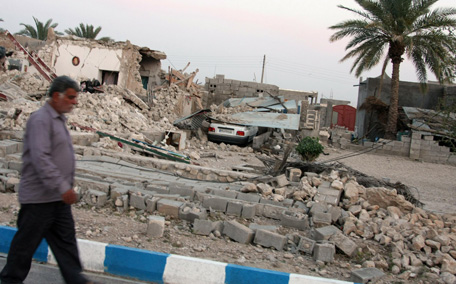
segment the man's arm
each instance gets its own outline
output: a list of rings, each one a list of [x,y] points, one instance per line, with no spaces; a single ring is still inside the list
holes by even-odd
[[[31,159],[32,164],[45,187],[60,192],[62,195],[72,188],[70,184],[65,180],[57,166],[53,162],[51,154],[52,153],[51,128],[52,126],[47,122],[39,118],[30,119],[26,130],[28,136]]]

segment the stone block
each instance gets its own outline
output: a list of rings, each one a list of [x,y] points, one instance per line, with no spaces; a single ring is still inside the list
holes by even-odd
[[[280,220],[282,216],[282,212],[288,208],[281,206],[277,206],[273,205],[265,204],[263,210],[263,216],[269,218],[277,220]]]
[[[75,180],[75,185],[77,185],[80,189],[81,193],[83,193],[86,191],[91,189],[107,193],[108,195],[110,192],[110,184],[105,182],[96,181],[91,179],[76,177]]]
[[[361,268],[363,269],[353,270],[351,276],[350,281],[352,281],[358,283],[375,283],[383,277],[386,274],[380,270],[376,268]]]
[[[9,161],[8,164],[8,169],[14,170],[19,172],[20,174],[22,170],[22,162],[20,161]]]
[[[236,198],[237,199],[249,202],[257,203],[259,202],[261,197],[257,194],[251,193],[243,193],[239,192]]]
[[[99,191],[90,189],[84,195],[84,199],[88,204],[93,205],[97,207],[101,207],[105,205],[107,201],[107,194],[104,192]]]
[[[280,223],[282,226],[287,227],[295,228],[301,230],[305,230],[309,229],[309,220],[307,215],[299,213],[297,213],[289,211],[283,211],[281,216]]]
[[[23,143],[10,140],[0,140],[0,157],[5,157],[8,155],[16,153],[20,150],[19,149],[18,145]]]
[[[142,210],[146,210],[146,199],[147,199],[152,196],[142,194],[139,192],[130,192],[129,201],[129,205],[137,209]]]
[[[288,180],[291,182],[299,182],[301,178],[302,172],[300,169],[296,168],[287,168],[287,172]]]
[[[240,217],[242,213],[243,203],[239,201],[229,201],[227,207],[226,214],[228,215],[232,215]]]
[[[277,226],[269,225],[260,225],[255,223],[251,223],[249,226],[249,228],[253,230],[256,233],[257,230],[265,230],[273,232],[277,231],[278,227]]]
[[[332,262],[334,259],[335,252],[335,248],[334,244],[326,243],[316,243],[313,252],[313,258],[315,261]]]
[[[314,239],[317,241],[322,241],[329,240],[331,237],[332,236],[341,232],[337,227],[333,226],[326,226],[324,227],[323,227],[315,229],[314,234]]]
[[[287,241],[287,237],[267,230],[262,230],[260,229],[256,231],[254,241],[255,244],[258,244],[264,247],[274,247],[276,250],[281,251],[285,245]]]
[[[197,219],[207,219],[207,213],[205,209],[204,208],[185,206],[185,205],[180,208],[179,213],[179,219],[184,220],[191,222],[193,222]]]
[[[151,213],[157,210],[157,204],[160,199],[161,198],[153,197],[148,197],[150,198],[146,198],[145,203],[146,201],[146,210],[147,212]]]
[[[205,220],[195,219],[193,225],[193,233],[199,235],[203,235],[208,236],[211,232],[215,230],[215,222],[213,222],[209,220]]]
[[[289,182],[285,175],[281,175],[276,177],[271,181],[271,185],[274,187],[279,188],[284,187],[290,184],[289,183]]]
[[[211,208],[216,211],[226,212],[228,203],[228,202],[232,200],[227,198],[221,197],[212,196],[208,195],[210,196],[205,196],[203,201],[202,203],[203,207],[207,208],[207,209]]]
[[[277,201],[272,200],[263,198],[261,198],[260,201],[260,203],[265,204],[280,206],[282,205],[282,203]]]
[[[335,233],[337,234],[333,234],[330,238],[330,241],[334,243],[338,249],[339,249],[347,255],[351,257],[352,256],[353,256],[357,248],[358,248],[355,242],[353,242],[350,238],[346,236],[341,233]]]
[[[307,254],[312,255],[313,253],[314,247],[316,243],[314,240],[304,237],[301,236],[299,242],[298,246],[298,250]]]
[[[333,206],[334,207],[329,208],[329,209],[328,213],[330,213],[332,218],[332,222],[335,223],[342,215],[342,208]]]
[[[193,188],[193,187],[182,184],[176,183],[170,183],[169,188],[169,194],[177,194],[184,197],[188,197],[191,201],[194,199],[195,191]]]
[[[234,191],[219,189],[211,189],[211,191],[210,191],[212,195],[223,197],[227,198],[236,199],[238,192]]]
[[[312,216],[316,213],[324,213],[328,212],[329,209],[327,205],[323,203],[314,203],[310,209],[309,213],[311,217]]]
[[[332,221],[332,217],[330,213],[323,213],[320,212],[313,214],[312,218],[313,226],[317,228],[331,225]]]
[[[151,184],[146,187],[146,190],[151,191],[153,191],[159,194],[169,194],[169,190],[167,186],[161,185],[157,185]]]
[[[147,236],[153,238],[158,238],[163,236],[165,224],[165,218],[160,216],[148,216],[147,232]]]
[[[157,209],[160,213],[177,218],[178,218],[179,214],[179,209],[184,203],[179,201],[164,199],[160,199],[157,203]]]
[[[240,243],[247,244],[251,243],[253,239],[254,235],[254,231],[251,229],[233,220],[234,221],[225,221],[224,223],[223,234],[227,235],[230,238]]]
[[[114,200],[119,197],[125,195],[127,195],[129,191],[129,188],[122,185],[116,185],[111,189],[110,194],[111,199]]]
[[[242,206],[242,208],[241,217],[247,219],[252,219],[255,217],[256,213],[256,206],[255,204],[245,203]]]

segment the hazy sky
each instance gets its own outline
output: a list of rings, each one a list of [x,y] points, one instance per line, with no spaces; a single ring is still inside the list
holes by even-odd
[[[340,4],[350,7],[357,8],[356,2],[351,0],[172,0],[163,1],[147,0],[81,0],[77,1],[57,0],[20,0],[10,1],[2,7],[0,27],[14,33],[23,28],[19,23],[34,24],[32,16],[36,17],[43,22],[51,18],[58,24],[57,30],[62,32],[68,28],[73,28],[82,23],[103,27],[100,36],[108,36],[118,41],[130,40],[134,44],[165,52],[169,58],[162,61],[162,66],[166,71],[169,65],[174,68],[181,69],[190,61],[189,71],[200,69],[196,79],[203,84],[205,77],[212,77],[216,74],[224,74],[225,78],[260,82],[263,56],[267,55],[264,82],[277,85],[281,88],[318,92],[320,97],[349,100],[356,106],[357,94],[356,84],[360,80],[350,73],[351,60],[340,64],[339,60],[345,55],[345,45],[347,41],[329,42],[329,37],[334,31],[328,30],[330,26],[355,16],[351,13],[336,6]],[[406,61],[401,66],[401,81],[418,81],[412,65]],[[456,0],[440,0],[434,7],[456,7]],[[365,78],[380,76],[381,65],[361,75]],[[386,71],[391,75],[391,64]]]

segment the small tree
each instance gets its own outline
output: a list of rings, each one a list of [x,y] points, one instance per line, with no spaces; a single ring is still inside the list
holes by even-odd
[[[296,148],[296,150],[302,157],[306,162],[311,162],[315,160],[319,157],[319,155],[323,153],[324,148],[319,142],[319,138],[317,137],[312,137],[308,136],[301,140]]]

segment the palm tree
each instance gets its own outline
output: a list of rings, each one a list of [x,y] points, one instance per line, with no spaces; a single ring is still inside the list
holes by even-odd
[[[363,10],[357,10],[341,5],[337,7],[353,12],[362,18],[358,19],[347,20],[328,28],[338,30],[330,38],[331,43],[346,37],[351,38],[346,47],[347,53],[340,61],[344,61],[350,58],[355,58],[351,71],[355,70],[355,74],[358,78],[363,71],[369,70],[379,63],[383,57],[392,62],[391,96],[385,138],[394,139],[396,131],[398,111],[399,81],[399,71],[404,53],[413,63],[419,80],[425,89],[427,78],[427,67],[441,83],[454,80],[455,76],[454,59],[456,55],[456,38],[452,33],[456,25],[456,8],[438,8],[431,11],[430,7],[439,0],[355,0]]]
[[[37,18],[33,17],[35,24],[36,28],[31,25],[21,23],[24,27],[25,28],[17,33],[19,35],[23,35],[42,40],[46,40],[47,39],[48,29],[51,28],[55,29],[58,25],[57,23],[52,23],[52,19],[50,19],[45,23],[44,24],[40,21]],[[62,33],[56,31],[54,32],[58,35],[62,35]]]
[[[70,28],[71,29],[64,30],[67,34],[76,36],[82,38],[92,39],[96,39],[102,28],[100,26],[96,28],[95,29],[93,25],[91,25],[80,23],[79,27],[76,27],[74,30]],[[112,39],[108,37],[103,37],[98,40],[107,41],[111,41]]]

